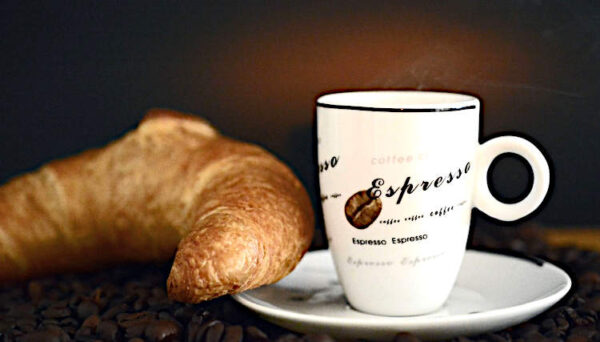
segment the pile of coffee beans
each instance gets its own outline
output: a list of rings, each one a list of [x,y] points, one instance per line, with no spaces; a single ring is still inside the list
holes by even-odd
[[[167,298],[165,284],[170,264],[159,265],[125,266],[91,274],[65,275],[29,281],[21,284],[0,287],[0,342],[19,341],[122,341],[250,342],[279,341],[329,342],[335,340],[325,334],[300,335],[268,323],[234,301],[229,296],[195,305],[173,302]],[[600,254],[571,248],[552,248],[543,243],[539,228],[533,227],[477,229],[471,243],[473,247],[497,250],[508,250],[534,256],[541,256],[568,270],[576,283],[567,297],[548,311],[526,323],[497,332],[473,337],[460,337],[451,341],[600,341]],[[420,341],[415,336],[405,332],[399,332],[395,341]]]

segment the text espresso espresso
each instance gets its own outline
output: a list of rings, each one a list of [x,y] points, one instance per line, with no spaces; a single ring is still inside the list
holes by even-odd
[[[428,234],[423,234],[407,237],[393,237],[390,239],[361,239],[353,237],[351,242],[355,245],[368,246],[382,246],[390,244],[393,245],[401,245],[407,243],[420,241],[428,238]]]

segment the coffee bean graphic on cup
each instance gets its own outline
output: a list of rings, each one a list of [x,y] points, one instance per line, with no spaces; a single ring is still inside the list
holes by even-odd
[[[365,229],[375,221],[381,212],[382,206],[382,202],[380,198],[371,198],[366,190],[364,190],[356,193],[349,198],[346,203],[344,208],[346,217],[349,223],[357,229]]]

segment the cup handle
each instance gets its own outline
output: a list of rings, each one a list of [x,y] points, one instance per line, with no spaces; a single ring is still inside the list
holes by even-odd
[[[526,139],[514,136],[504,136],[492,139],[479,146],[477,152],[477,172],[473,205],[491,217],[505,221],[513,221],[526,216],[535,210],[542,202],[548,192],[550,180],[550,174],[548,162],[538,148]],[[531,191],[524,199],[517,203],[510,204],[501,202],[491,194],[487,180],[487,174],[492,161],[497,157],[504,153],[514,153],[523,157],[531,166],[533,173],[533,185]]]

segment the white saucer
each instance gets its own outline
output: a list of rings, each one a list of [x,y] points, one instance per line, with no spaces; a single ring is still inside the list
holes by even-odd
[[[359,338],[377,340],[391,340],[397,332],[408,331],[423,339],[441,339],[464,335],[472,335],[499,330],[522,322],[540,313],[561,299],[571,288],[571,280],[565,272],[548,262],[539,263],[514,257],[472,250],[467,251],[456,284],[443,308],[432,314],[408,317],[391,317],[370,315],[356,311],[347,304],[337,278],[329,251],[325,250],[307,253],[295,270],[288,276],[275,284],[252,290],[233,296],[240,303],[255,311],[267,320],[291,330],[303,333],[325,333],[338,338]]]

